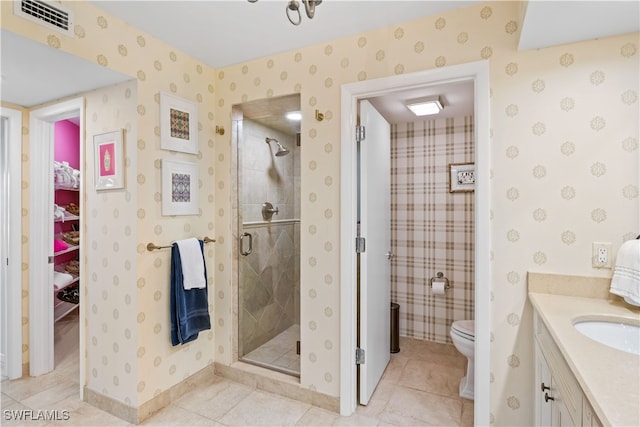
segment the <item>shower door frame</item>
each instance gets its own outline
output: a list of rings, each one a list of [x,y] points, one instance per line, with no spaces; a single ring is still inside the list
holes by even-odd
[[[240,318],[241,310],[240,303],[241,299],[240,290],[240,266],[241,236],[245,230],[242,212],[242,198],[240,193],[244,177],[241,172],[242,166],[242,151],[240,145],[244,138],[244,113],[235,104],[232,108],[231,121],[231,154],[232,176],[232,210],[233,214],[232,229],[233,241],[232,246],[233,253],[232,258],[233,275],[232,273],[233,299],[232,322],[233,326],[232,335],[232,361],[237,361],[254,365],[300,379],[301,369],[297,372],[291,371],[266,364],[242,359],[240,352],[241,345],[240,336],[241,323]],[[298,346],[302,340],[298,335]],[[294,228],[295,218],[291,223]],[[300,293],[300,282],[297,289]],[[298,192],[296,198],[301,197]],[[298,305],[300,299],[298,294]],[[298,316],[298,325],[300,320]]]

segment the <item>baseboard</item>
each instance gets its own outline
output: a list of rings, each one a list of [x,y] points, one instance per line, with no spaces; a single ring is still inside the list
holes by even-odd
[[[229,366],[216,363],[207,366],[184,380],[152,398],[138,407],[133,407],[109,397],[103,395],[87,387],[84,388],[84,401],[104,411],[133,424],[140,424],[193,389],[199,384],[208,381],[216,375],[247,385],[256,389],[268,392],[313,405],[332,412],[339,413],[340,407],[339,397],[330,396],[301,386],[297,378],[241,362],[237,362]]]
[[[133,424],[138,424],[137,409],[134,407],[129,406],[124,403],[99,393],[85,386],[84,389],[84,401],[99,409]]]
[[[86,387],[84,389],[84,399],[87,403],[126,421],[133,424],[140,424],[173,402],[177,400],[200,383],[207,381],[214,375],[214,365],[211,364],[185,379],[179,383],[160,393],[138,407],[129,406],[119,401],[112,399]]]
[[[214,365],[210,364],[182,381],[161,393],[139,406],[137,411],[138,419],[138,423],[141,423],[184,395],[195,388],[200,384],[210,380],[214,375]]]
[[[340,409],[340,401],[339,397],[330,396],[304,387],[300,384],[298,378],[242,362],[236,362],[231,365],[226,365],[215,362],[215,374],[222,377],[235,381],[254,388],[313,405],[332,412],[339,413]]]

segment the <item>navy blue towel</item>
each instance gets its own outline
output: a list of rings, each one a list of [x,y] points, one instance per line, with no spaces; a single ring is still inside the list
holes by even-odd
[[[178,245],[174,243],[171,250],[171,272],[170,285],[171,289],[170,302],[171,332],[171,341],[173,346],[187,343],[196,339],[200,331],[211,329],[208,307],[208,293],[207,288],[185,290],[183,284],[182,265]],[[200,248],[203,249],[203,241],[199,240]],[[205,281],[207,275],[205,262]]]

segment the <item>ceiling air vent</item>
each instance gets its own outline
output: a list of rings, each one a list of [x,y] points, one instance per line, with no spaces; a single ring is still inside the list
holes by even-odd
[[[63,33],[68,36],[73,37],[73,16],[71,12],[67,10],[59,4],[53,4],[49,1],[27,0],[14,0],[14,14]]]

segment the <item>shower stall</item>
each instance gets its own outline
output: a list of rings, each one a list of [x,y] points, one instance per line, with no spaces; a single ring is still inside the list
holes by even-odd
[[[300,110],[299,95],[248,102],[234,106],[233,126],[236,161],[237,202],[234,207],[237,214],[237,262],[238,340],[237,344],[238,360],[296,376],[300,375],[300,326],[300,148],[299,140],[300,122],[287,120],[285,113]]]

